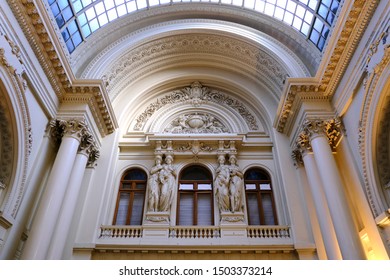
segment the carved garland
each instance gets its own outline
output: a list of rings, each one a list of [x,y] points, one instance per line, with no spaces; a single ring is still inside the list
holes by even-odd
[[[137,131],[141,130],[145,124],[156,111],[165,106],[170,104],[187,103],[193,104],[193,106],[197,106],[202,103],[212,102],[221,105],[230,107],[241,115],[251,130],[259,130],[256,119],[241,102],[228,96],[221,92],[216,90],[211,90],[207,87],[203,87],[199,82],[194,82],[190,87],[186,87],[182,89],[174,91],[149,105],[144,112],[139,115],[136,119],[136,123],[133,129]]]

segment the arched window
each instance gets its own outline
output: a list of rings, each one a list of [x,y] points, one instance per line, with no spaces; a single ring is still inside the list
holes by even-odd
[[[214,225],[213,201],[212,176],[210,172],[204,167],[196,165],[194,165],[184,169],[181,173],[179,179],[178,203],[177,212],[177,225]]]
[[[246,199],[248,215],[248,221],[250,225],[277,225],[277,218],[273,194],[272,190],[272,186],[270,178],[267,172],[259,168],[252,168],[245,172],[244,179],[245,185]]]
[[[142,170],[138,168],[127,170],[122,177],[119,190],[115,213],[113,224],[116,225],[142,225],[142,220],[145,196],[147,177],[146,173]]]

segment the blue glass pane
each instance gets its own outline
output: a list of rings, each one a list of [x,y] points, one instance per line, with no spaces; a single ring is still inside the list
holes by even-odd
[[[322,5],[321,5],[318,11],[318,13],[322,18],[326,19],[328,11],[328,8],[326,6]]]
[[[331,5],[332,0],[323,0],[320,2],[328,7],[332,6]]]
[[[75,33],[78,29],[77,25],[75,20],[74,20],[68,24],[68,29],[70,34],[71,34]]]
[[[72,53],[73,52],[75,48],[73,44],[72,40],[68,40],[66,43],[67,47],[69,52]]]
[[[83,13],[79,15],[78,18],[79,24],[82,26],[86,24],[87,23],[87,19],[85,13]]]
[[[70,37],[69,33],[67,29],[64,29],[62,32],[63,40],[64,38],[65,42],[70,38]]]
[[[64,26],[65,22],[61,14],[56,17],[56,21],[59,27],[60,28]]]
[[[316,30],[312,30],[312,32],[310,36],[310,40],[315,44],[317,45],[317,43],[319,39],[319,37],[320,37],[318,32]]]
[[[324,28],[321,34],[322,34],[322,36],[326,39],[328,35],[330,30],[329,29],[327,26],[324,26]]]
[[[333,13],[330,12],[327,17],[326,20],[330,25],[333,23],[335,17]]]
[[[71,17],[72,19],[73,13],[70,7],[68,7],[64,10],[63,11],[63,16],[65,20],[66,21],[68,21]]]
[[[321,32],[324,25],[322,21],[320,19],[316,18],[314,25],[314,29],[315,29],[319,32]]]
[[[81,10],[82,10],[83,7],[80,0],[76,0],[78,1],[73,2],[73,6],[76,13],[77,13]]]
[[[81,33],[77,31],[73,36],[72,39],[75,46],[77,46],[82,42],[82,38],[80,34]]]
[[[82,28],[82,31],[85,38],[89,36],[91,33],[91,31],[88,24],[86,26],[85,24]]]
[[[333,1],[331,8],[331,11],[335,14],[336,14],[339,7],[339,2],[337,1]]]
[[[57,3],[58,3],[61,10],[65,9],[64,8],[69,6],[69,4],[68,0],[58,0]]]
[[[48,4],[50,5],[56,1],[54,0],[48,0]]]
[[[322,37],[321,37],[318,43],[318,45],[317,45],[320,50],[323,50],[325,43],[325,39]]]
[[[60,10],[57,4],[56,3],[52,5],[51,4],[51,9],[53,13],[54,17],[56,17],[60,12]]]
[[[99,25],[97,20],[96,18],[94,19],[90,22],[89,23],[90,27],[92,32],[96,31],[99,27]]]

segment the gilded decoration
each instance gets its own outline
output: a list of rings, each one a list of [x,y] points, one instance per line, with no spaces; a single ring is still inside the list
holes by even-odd
[[[282,102],[276,125],[277,132],[284,133],[289,119],[292,119],[291,115],[294,110],[292,110],[298,96],[303,99],[307,97],[312,98],[318,98],[322,99],[332,97],[352,57],[368,24],[369,20],[372,16],[380,0],[369,1],[359,0],[353,2],[350,12],[338,38],[337,42],[329,59],[326,64],[325,70],[319,81],[314,79],[305,84],[297,85],[291,84],[285,88],[285,98]]]

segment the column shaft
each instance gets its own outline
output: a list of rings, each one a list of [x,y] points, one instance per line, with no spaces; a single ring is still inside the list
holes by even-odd
[[[304,153],[303,158],[305,168],[308,179],[311,192],[313,198],[318,219],[325,247],[326,252],[328,259],[333,260],[341,260],[342,256],[340,250],[336,235],[331,217],[326,199],[323,189],[323,187],[316,163],[313,154]]]
[[[337,168],[336,162],[333,156],[332,151],[329,145],[327,137],[323,134],[318,134],[311,138],[311,144],[314,154],[315,160],[317,164],[322,183],[329,207],[336,233],[339,245],[344,259],[365,259],[365,256],[359,236],[351,214],[343,187],[341,176]]]
[[[22,259],[45,259],[50,242],[62,203],[63,197],[65,193],[69,178],[75,159],[80,142],[78,139],[71,136],[64,136],[55,160],[45,189],[39,204],[37,212],[33,222],[31,230],[22,255]]]
[[[65,246],[72,221],[80,190],[83,177],[88,159],[88,155],[84,152],[79,152],[76,157],[75,162],[70,177],[68,185],[65,196],[63,201],[61,210],[51,242],[47,257],[49,259],[61,259],[63,251]]]

